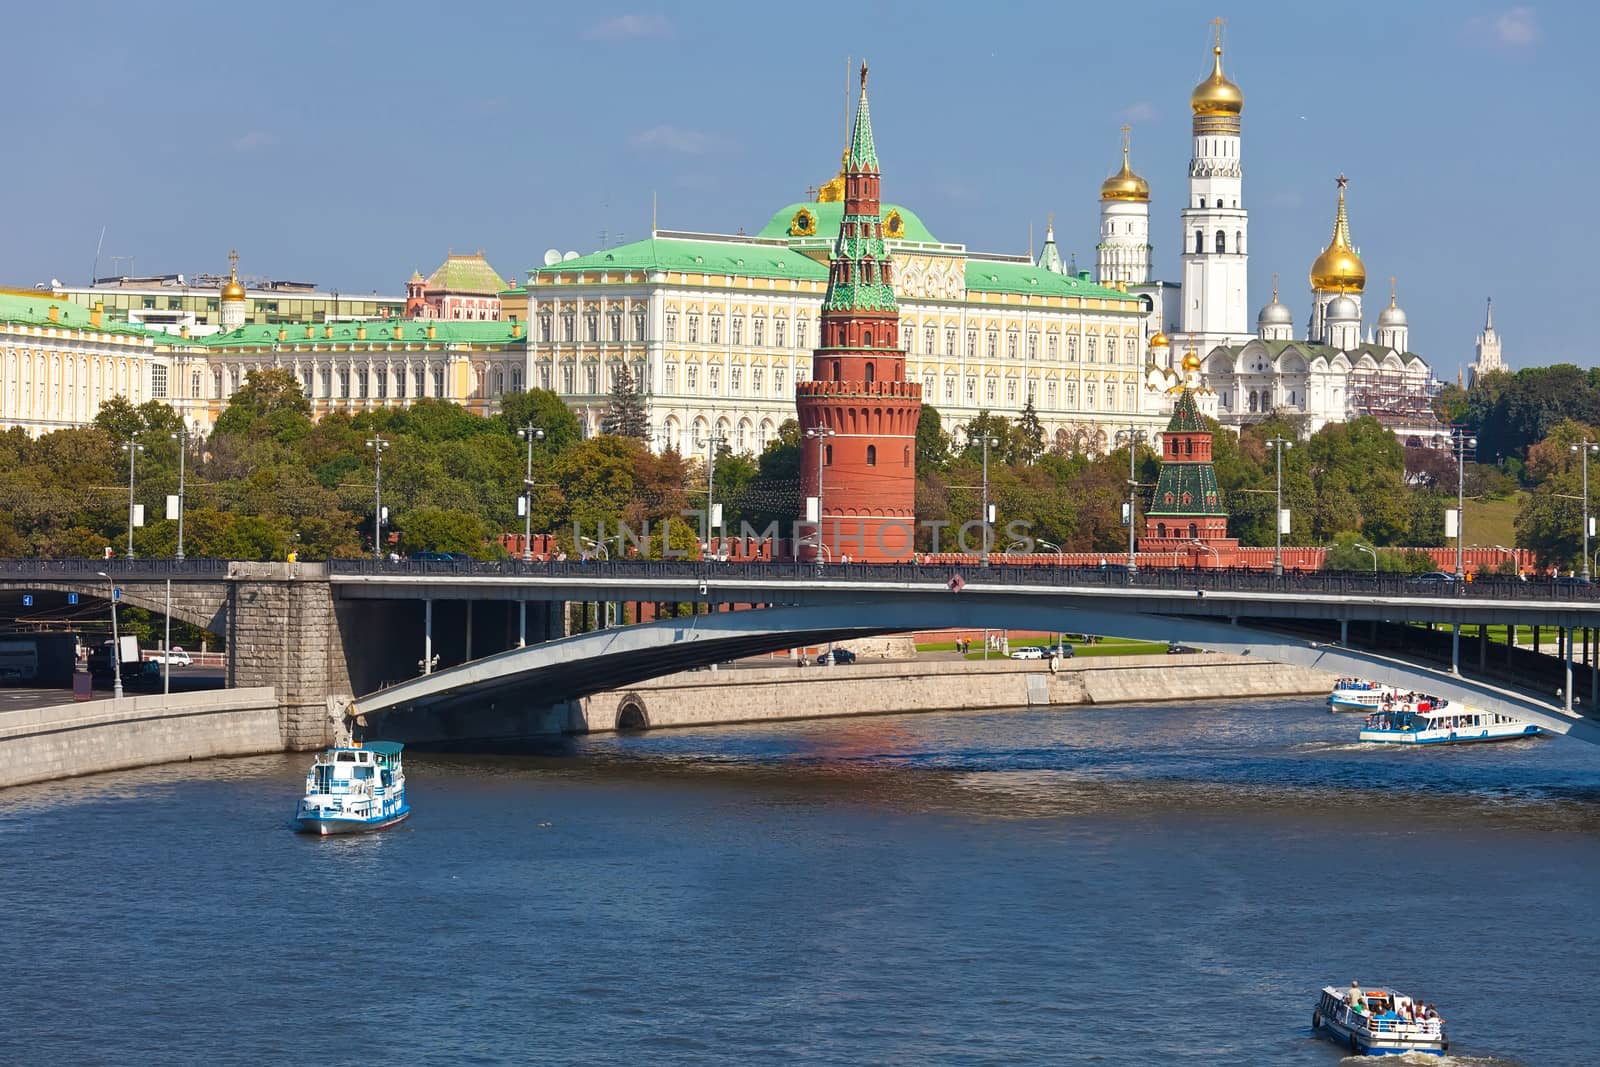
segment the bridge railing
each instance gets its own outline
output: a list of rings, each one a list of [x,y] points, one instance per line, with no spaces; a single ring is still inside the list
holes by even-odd
[[[224,559],[196,558],[177,559],[168,557],[130,558],[122,557],[107,559],[81,558],[50,559],[36,558],[0,559],[0,577],[55,578],[76,581],[95,581],[101,572],[115,578],[226,577],[231,562]]]
[[[1520,580],[1513,578],[1484,578],[1469,582],[1429,581],[1406,575],[1314,572],[1276,576],[1256,570],[1148,569],[1132,572],[1120,565],[1076,568],[1037,564],[1017,565],[996,556],[987,568],[975,557],[970,564],[868,563],[832,564],[785,561],[651,560],[483,561],[335,560],[328,563],[330,574],[434,577],[497,576],[524,578],[726,581],[761,580],[953,583],[957,577],[964,588],[1005,585],[1128,588],[1190,592],[1248,592],[1431,598],[1450,597],[1502,600],[1600,601],[1600,586],[1569,579]]]

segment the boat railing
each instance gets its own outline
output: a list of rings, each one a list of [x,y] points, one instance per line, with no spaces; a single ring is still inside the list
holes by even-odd
[[[1365,1026],[1371,1033],[1394,1037],[1413,1037],[1436,1038],[1442,1034],[1442,1022],[1437,1019],[1410,1019],[1385,1015],[1376,1017],[1368,1015],[1359,1017]]]

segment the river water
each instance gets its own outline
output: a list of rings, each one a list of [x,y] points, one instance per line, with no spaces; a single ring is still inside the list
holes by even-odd
[[[1556,738],[1416,751],[1354,745],[1355,717],[1329,715],[1313,700],[863,718],[579,739],[545,751],[489,756],[408,752],[411,821],[379,835],[317,841],[288,832],[308,756],[212,761],[0,791],[0,1063],[868,1063],[1339,1064],[1342,1052],[1308,1028],[1320,986],[1388,983],[1439,1006],[1453,1035],[1451,1063],[1551,1065],[1599,1063],[1600,749]]]

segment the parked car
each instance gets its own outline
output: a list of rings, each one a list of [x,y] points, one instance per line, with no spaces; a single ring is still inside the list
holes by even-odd
[[[1554,585],[1558,587],[1575,588],[1590,588],[1594,584],[1591,580],[1580,575],[1569,575],[1565,576],[1558,576],[1553,579]]]
[[[1203,650],[1193,647],[1170,641],[1165,653],[1170,654],[1191,654],[1200,652]]]
[[[436,551],[418,551],[411,553],[409,559],[414,561],[449,562],[463,562],[468,561],[472,558],[465,553]]]
[[[1408,585],[1420,588],[1435,588],[1453,585],[1457,582],[1455,575],[1450,573],[1439,571],[1433,571],[1420,574],[1410,579]]]
[[[856,663],[857,657],[855,653],[845,648],[836,648],[820,653],[817,659],[818,665],[843,665]]]
[[[1010,658],[1016,660],[1041,660],[1046,658],[1044,650],[1037,646],[1024,646],[1010,652]]]
[[[192,658],[180,646],[173,646],[170,651],[165,653],[158,651],[149,656],[149,661],[159,664],[168,663],[172,665],[185,667],[192,666]]]

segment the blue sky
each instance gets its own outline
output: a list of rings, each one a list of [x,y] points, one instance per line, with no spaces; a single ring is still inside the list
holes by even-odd
[[[900,2],[845,7],[734,3],[545,5],[388,3],[21,6],[7,13],[8,61],[2,68],[8,224],[0,249],[0,285],[87,279],[103,225],[102,274],[115,256],[133,256],[134,273],[221,270],[235,245],[245,274],[312,281],[341,291],[399,293],[413,267],[429,272],[448,251],[484,248],[501,274],[519,278],[550,248],[586,250],[647,234],[654,193],[662,228],[755,232],[777,209],[833,175],[843,143],[847,56],[867,55],[885,198],[914,208],[937,236],[981,251],[1023,252],[1054,210],[1061,248],[1092,268],[1099,182],[1116,168],[1120,123],[1133,124],[1135,168],[1151,182],[1158,275],[1175,280],[1189,140],[1188,91],[1209,71],[1210,17],[1226,17],[1226,70],[1245,92],[1243,165],[1251,226],[1251,305],[1267,301],[1274,271],[1299,324],[1308,313],[1307,268],[1330,234],[1338,172],[1348,174],[1352,232],[1367,264],[1369,323],[1398,275],[1415,347],[1449,380],[1470,351],[1489,294],[1511,363],[1590,362],[1587,277],[1600,227],[1586,197],[1600,161],[1592,126],[1600,89],[1591,46],[1600,25],[1594,4],[1434,2],[1319,5],[1268,3],[1106,5]]]

